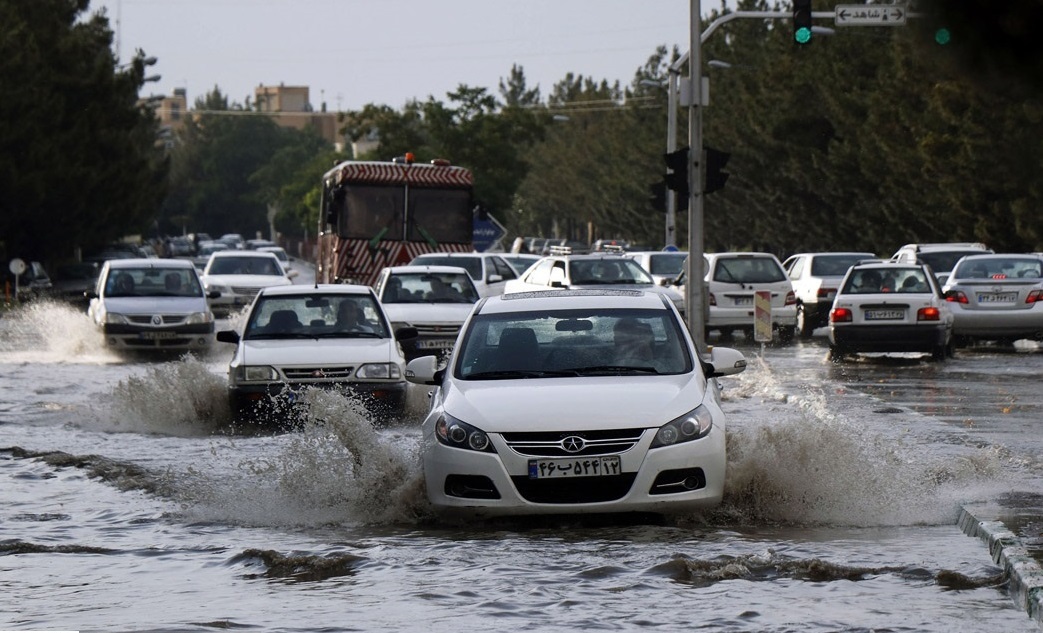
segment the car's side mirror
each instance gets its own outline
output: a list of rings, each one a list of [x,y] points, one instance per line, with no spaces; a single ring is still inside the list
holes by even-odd
[[[407,381],[414,384],[427,385],[437,385],[441,376],[441,372],[438,368],[438,360],[436,356],[428,355],[413,359],[407,364],[405,375]]]
[[[224,330],[216,332],[216,340],[220,342],[238,344],[240,340],[240,337],[237,331],[233,330]]]
[[[487,279],[487,283],[496,283],[504,280],[503,276],[498,274],[490,274]]]
[[[216,299],[220,297],[221,293],[218,291],[214,290],[207,293],[206,296],[209,299]]]
[[[289,279],[293,279],[299,276],[299,272],[291,269],[291,270],[287,271],[286,275]]]
[[[405,326],[399,328],[394,331],[395,338],[400,341],[409,341],[418,338],[419,335],[416,327],[410,326]]]
[[[737,350],[731,348],[721,347],[712,347],[709,362],[705,365],[708,378],[738,374],[744,371],[748,365],[744,355]]]

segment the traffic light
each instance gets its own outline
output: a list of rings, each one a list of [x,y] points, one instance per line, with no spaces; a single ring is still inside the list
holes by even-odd
[[[730,157],[730,154],[704,145],[706,172],[705,170],[704,193],[711,193],[719,190],[723,188],[730,174],[723,171]]]
[[[685,147],[673,152],[666,153],[664,157],[669,170],[665,177],[666,186],[670,189],[676,192],[678,196],[685,198],[689,196],[689,184],[688,180],[689,164],[689,148]]]
[[[812,37],[812,4],[811,0],[793,0],[793,17],[794,39],[797,44],[806,44],[810,42]]]

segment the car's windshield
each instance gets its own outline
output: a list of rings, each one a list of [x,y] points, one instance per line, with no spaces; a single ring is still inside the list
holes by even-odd
[[[208,274],[213,275],[266,275],[283,276],[284,274],[274,256],[270,257],[220,257],[212,260]]]
[[[483,275],[482,270],[482,261],[479,257],[461,256],[452,256],[433,254],[427,254],[416,257],[411,264],[416,265],[439,266],[451,266],[464,268],[473,280],[481,280]]]
[[[467,380],[496,380],[500,379],[621,375],[657,375],[689,373],[693,368],[693,360],[677,320],[672,313],[662,310],[644,310],[601,308],[479,315],[473,319],[463,336],[454,371],[459,378]]]
[[[479,296],[468,276],[462,273],[438,273],[419,272],[415,273],[394,273],[389,276],[382,288],[381,302],[385,304],[406,303],[475,303]]]
[[[144,268],[111,268],[106,276],[104,292],[107,297],[202,297],[203,293],[194,269],[178,268],[148,267]]]
[[[649,272],[654,275],[671,276],[677,276],[682,270],[687,257],[686,253],[676,252],[678,253],[668,253],[652,254],[649,258]]]
[[[959,260],[965,256],[970,255],[979,254],[982,252],[977,250],[973,251],[962,250],[956,251],[921,252],[917,254],[917,258],[921,261],[929,265],[935,274],[946,273],[951,271]]]
[[[771,257],[723,257],[716,260],[713,277],[714,281],[730,283],[771,283],[783,281],[786,277],[782,267]]]
[[[244,330],[243,339],[316,338],[389,338],[389,329],[375,300],[370,295],[316,294],[302,295],[261,297],[251,311]]]
[[[1043,260],[1032,257],[970,257],[962,260],[952,273],[950,279],[1025,279],[1038,280],[1041,276],[1041,267]]]
[[[570,260],[569,265],[571,285],[606,285],[623,284],[627,285],[642,284],[654,284],[654,280],[649,275],[638,263],[629,258],[612,256],[601,258],[587,258]]]

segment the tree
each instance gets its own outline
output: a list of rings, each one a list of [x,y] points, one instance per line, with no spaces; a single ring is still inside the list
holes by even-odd
[[[0,244],[1,255],[53,261],[73,258],[76,247],[91,249],[126,234],[141,233],[150,225],[164,193],[165,160],[157,142],[158,122],[153,111],[139,102],[138,93],[143,84],[147,58],[141,50],[126,67],[118,67],[111,48],[113,35],[103,12],[82,19],[90,0],[0,0],[0,86],[5,86],[0,101]]]

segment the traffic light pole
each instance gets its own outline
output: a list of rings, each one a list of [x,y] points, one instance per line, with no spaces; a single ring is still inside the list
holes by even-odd
[[[679,72],[671,68],[668,75],[668,117],[667,154],[672,153],[677,150],[677,111]],[[676,222],[677,196],[674,190],[667,188],[666,193],[665,246],[676,246]]]
[[[703,283],[704,223],[703,204],[704,200],[702,166],[703,157],[702,126],[702,112],[701,17],[701,0],[690,0],[690,11],[689,86],[691,92],[689,106],[689,158],[688,162],[689,204],[688,254],[685,289],[686,309],[689,331],[699,353],[706,350]]]

